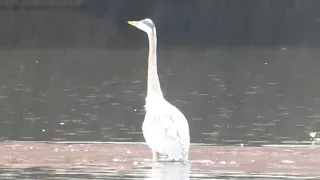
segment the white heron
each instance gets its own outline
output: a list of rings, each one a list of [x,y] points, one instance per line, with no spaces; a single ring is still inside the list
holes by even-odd
[[[187,162],[188,158],[190,143],[189,125],[184,115],[174,106],[167,101],[163,96],[160,85],[157,69],[157,42],[156,29],[155,25],[151,19],[147,18],[139,21],[128,21],[129,24],[147,33],[149,41],[148,68],[148,73],[147,92],[145,108],[146,112],[142,127],[143,135],[147,144],[152,150],[152,161],[159,161],[160,155],[166,155],[168,161],[176,161]]]

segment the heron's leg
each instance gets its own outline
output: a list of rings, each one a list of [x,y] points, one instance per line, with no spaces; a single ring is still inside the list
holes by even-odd
[[[177,160],[173,159],[175,158],[167,157],[166,161],[171,162],[177,162]]]
[[[159,153],[153,150],[152,151],[153,161],[158,161],[159,157]]]

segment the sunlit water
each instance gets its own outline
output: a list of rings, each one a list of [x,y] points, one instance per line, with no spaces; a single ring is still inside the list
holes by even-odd
[[[252,179],[256,180],[263,179],[305,179],[303,180],[312,179],[317,179],[320,177],[315,177],[299,175],[275,174],[261,174],[255,173],[251,174],[239,173],[225,173],[220,172],[205,174],[190,173],[190,165],[184,165],[171,163],[167,163],[159,164],[160,163],[152,165],[153,166],[149,168],[143,169],[138,169],[130,172],[125,170],[121,171],[103,171],[95,170],[89,167],[83,167],[73,168],[68,170],[64,169],[53,169],[41,167],[37,168],[0,168],[0,178],[9,180],[18,179],[40,180],[49,179],[69,179],[86,180],[111,179],[115,180],[134,179],[161,180],[185,180],[208,179],[226,179],[230,180],[234,179],[239,180]]]
[[[152,179],[163,180],[170,179],[174,180],[195,179],[320,179],[319,172],[319,165],[318,161],[320,152],[316,146],[306,146],[302,147],[292,146],[279,146],[249,147],[245,146],[241,147],[233,146],[226,147],[220,146],[204,146],[192,144],[190,151],[190,162],[187,164],[168,162],[160,162],[152,163],[150,159],[150,150],[144,144],[131,143],[71,142],[43,142],[9,141],[0,143],[0,179],[80,179],[84,180],[95,179]]]

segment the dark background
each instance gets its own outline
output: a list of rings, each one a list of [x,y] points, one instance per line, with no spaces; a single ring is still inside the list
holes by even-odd
[[[284,143],[309,140],[309,132],[320,131],[320,51],[320,1],[314,0],[176,0],[54,0],[0,0],[0,137],[4,140],[60,140],[103,141],[144,141],[141,132],[141,126],[144,115],[143,106],[146,93],[147,37],[143,32],[128,25],[127,20],[138,20],[148,17],[154,20],[157,27],[159,53],[158,58],[160,79],[166,98],[180,109],[186,116],[190,125],[192,143],[232,144],[245,143],[251,144]]]

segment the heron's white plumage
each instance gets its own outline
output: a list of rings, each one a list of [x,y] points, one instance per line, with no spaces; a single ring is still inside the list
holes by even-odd
[[[161,154],[167,155],[169,159],[186,161],[188,158],[188,153],[190,144],[189,127],[188,123],[185,117],[178,109],[163,98],[154,98],[146,97],[146,103],[145,107],[146,109],[146,113],[142,128],[145,139],[148,145],[152,150],[156,151]]]
[[[146,18],[146,19],[139,21],[129,21],[128,23],[147,33],[149,41],[148,71],[148,89],[145,108],[146,112],[145,118],[142,127],[143,134],[147,144],[153,151],[153,160],[158,160],[154,152],[168,156],[168,159],[178,161],[187,161],[190,144],[189,125],[184,115],[174,106],[164,99],[161,89],[157,69],[157,55],[156,50],[157,44],[156,29],[154,24],[151,19]]]

